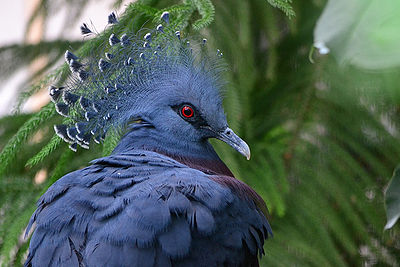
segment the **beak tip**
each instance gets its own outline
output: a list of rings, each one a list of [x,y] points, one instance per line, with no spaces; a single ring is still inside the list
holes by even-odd
[[[250,160],[251,154],[249,146],[242,140],[241,141],[241,145],[238,151],[248,160]]]
[[[247,148],[243,154],[246,158],[248,160],[250,160],[251,155],[249,147],[247,145]]]
[[[247,143],[242,140],[242,144],[241,145],[243,153],[242,154],[247,158],[245,159],[250,160],[251,154],[250,149]]]
[[[217,137],[216,138],[226,143],[232,147],[241,154],[248,160],[250,160],[250,149],[247,143],[244,141],[234,133],[231,129],[227,127],[225,130],[221,131]]]

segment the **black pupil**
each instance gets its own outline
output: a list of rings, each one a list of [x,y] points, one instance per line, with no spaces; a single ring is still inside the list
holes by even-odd
[[[192,115],[192,111],[190,107],[184,107],[183,110],[184,115],[188,117]]]

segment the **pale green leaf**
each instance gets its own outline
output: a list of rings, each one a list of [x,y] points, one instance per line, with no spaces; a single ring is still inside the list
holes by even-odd
[[[319,49],[321,54],[325,54],[331,52],[341,64],[350,64],[362,68],[374,70],[388,68],[392,68],[400,65],[400,15],[400,1],[396,0],[329,0],[314,30],[314,46]]]
[[[385,229],[389,229],[393,227],[393,226],[397,221],[400,217],[400,166],[396,168],[396,169],[385,193],[385,202],[387,218],[387,224],[385,225]]]

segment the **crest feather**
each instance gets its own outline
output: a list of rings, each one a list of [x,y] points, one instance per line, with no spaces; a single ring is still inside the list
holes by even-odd
[[[140,117],[140,107],[145,106],[147,100],[150,104],[151,99],[146,99],[146,96],[162,87],[163,81],[170,76],[176,76],[182,68],[204,73],[217,82],[219,73],[223,68],[218,56],[207,56],[204,49],[205,39],[196,46],[191,45],[181,32],[169,28],[169,13],[163,12],[162,18],[166,24],[164,28],[161,24],[151,31],[143,29],[136,33],[126,32],[119,37],[114,33],[109,36],[109,46],[105,48],[105,59],[95,55],[82,60],[68,50],[65,54],[66,61],[70,67],[72,74],[64,89],[51,87],[50,92],[52,101],[56,103],[57,112],[73,121],[72,125],[55,126],[56,133],[66,141],[71,144],[70,148],[76,151],[76,144],[89,149],[90,139],[99,144],[104,139],[107,132],[111,127],[118,129],[124,127],[133,117]],[[111,25],[119,22],[113,12],[108,18]]]

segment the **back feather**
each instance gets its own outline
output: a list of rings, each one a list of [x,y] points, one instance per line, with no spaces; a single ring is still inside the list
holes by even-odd
[[[55,183],[39,200],[39,207],[32,217],[28,230],[35,223],[36,227],[30,245],[30,250],[26,266],[103,266],[194,266],[258,266],[257,255],[263,254],[263,243],[271,234],[271,229],[265,217],[253,202],[240,198],[229,189],[211,180],[207,174],[188,167],[166,156],[147,151],[137,151],[137,153],[118,154],[93,161],[93,165],[66,175]]]

